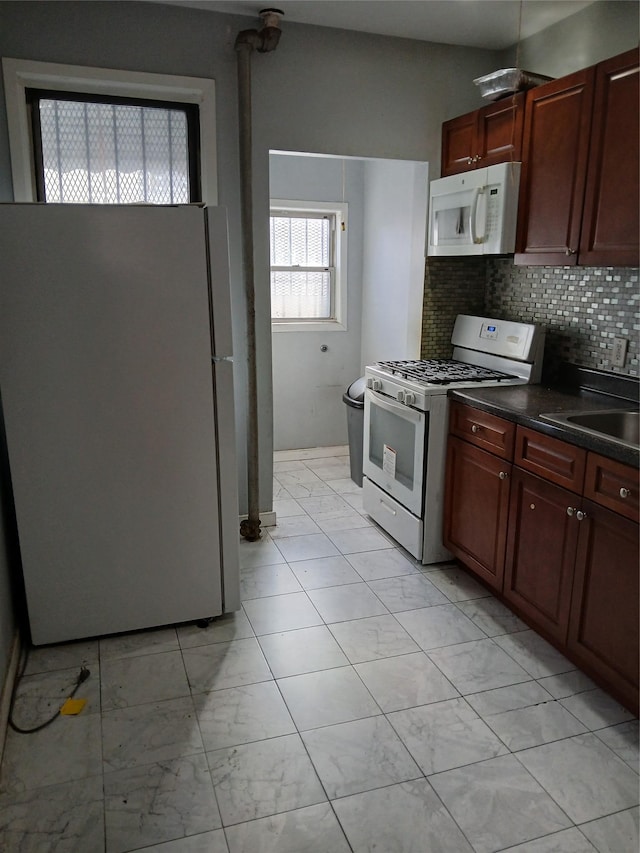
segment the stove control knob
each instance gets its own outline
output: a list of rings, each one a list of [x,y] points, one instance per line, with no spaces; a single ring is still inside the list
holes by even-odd
[[[406,392],[403,390],[399,390],[396,395],[397,401],[401,403],[405,403],[406,401],[405,396],[406,398]]]
[[[404,395],[404,403],[409,406],[414,405],[416,401],[415,394],[410,391],[406,391]]]
[[[373,378],[369,380],[371,384],[368,386],[374,391],[380,391],[382,387],[382,383],[380,379],[377,378]]]

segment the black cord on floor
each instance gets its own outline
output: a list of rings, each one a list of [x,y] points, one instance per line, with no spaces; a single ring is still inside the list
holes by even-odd
[[[51,724],[60,716],[61,706],[52,717],[36,727],[26,729],[19,726],[13,721],[13,710],[18,688],[26,669],[28,658],[28,648],[24,657],[24,662],[15,680],[11,696],[8,723],[11,728],[18,733],[23,734],[28,734],[38,732]],[[90,672],[86,667],[82,666],[76,680],[75,685],[67,699],[73,698],[81,684],[89,678]]]

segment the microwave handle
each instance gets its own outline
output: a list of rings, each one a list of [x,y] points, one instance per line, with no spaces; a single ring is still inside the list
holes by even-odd
[[[478,237],[476,230],[477,212],[480,195],[484,194],[486,187],[477,187],[474,191],[474,195],[470,213],[470,234],[473,244],[480,244],[484,242],[486,235]]]

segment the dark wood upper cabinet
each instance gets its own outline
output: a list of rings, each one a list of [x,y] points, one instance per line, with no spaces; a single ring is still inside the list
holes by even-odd
[[[514,259],[516,264],[577,265],[588,153],[595,68],[589,68],[530,90],[527,97],[524,126],[524,143],[518,214],[517,252]]]
[[[472,112],[443,123],[442,136],[441,175],[446,176],[508,161],[519,161],[521,157],[525,96],[524,92],[495,102]]]
[[[639,175],[639,50],[635,49],[597,65],[591,129],[591,147],[588,166],[583,219],[579,252],[579,263],[586,265],[638,265],[640,258],[639,236],[640,232],[638,188],[640,184]]]

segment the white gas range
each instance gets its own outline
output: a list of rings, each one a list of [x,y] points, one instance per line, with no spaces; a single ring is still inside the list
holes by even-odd
[[[366,385],[364,414],[363,503],[366,512],[403,547],[424,564],[443,561],[451,556],[442,544],[442,519],[448,411],[447,390],[454,388],[521,385],[540,381],[545,332],[540,326],[458,314],[452,335],[453,358],[412,361],[385,361],[365,368]]]

